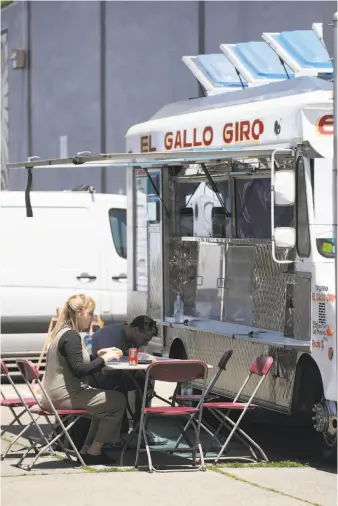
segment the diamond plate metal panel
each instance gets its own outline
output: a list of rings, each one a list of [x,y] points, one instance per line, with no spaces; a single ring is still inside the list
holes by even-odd
[[[220,377],[216,385],[217,390],[225,396],[234,397],[247,376],[250,365],[256,357],[262,354],[268,354],[274,357],[274,367],[263,383],[255,399],[257,404],[279,410],[283,412],[289,412],[291,408],[292,394],[298,353],[292,350],[288,350],[246,340],[235,340],[229,335],[222,335],[182,328],[174,328],[168,327],[166,331],[168,349],[176,337],[181,340],[185,347],[189,359],[202,359],[215,368],[209,372],[209,381],[212,376],[223,353],[228,349],[232,349],[234,353],[225,371]],[[243,400],[247,399],[259,378],[254,377],[243,393]]]
[[[149,274],[149,315],[150,316],[155,319],[160,319],[162,314],[162,263],[161,240],[160,226],[152,226],[149,230]]]
[[[287,283],[294,284],[294,275],[289,273],[285,272],[285,265],[278,264],[273,261],[271,251],[271,244],[255,244],[251,242],[243,241],[240,247],[254,248],[254,280],[252,290],[252,326],[269,330],[284,331],[285,319],[285,295]],[[196,241],[182,241],[178,239],[172,239],[170,246],[169,271],[169,292],[170,308],[172,307],[177,291],[181,292],[184,302],[187,315],[195,315],[196,291],[198,281],[197,272],[197,267],[199,260],[200,243]],[[239,241],[234,241],[234,247],[238,247]],[[225,313],[227,300],[225,296]],[[233,246],[229,244],[229,251]]]
[[[195,242],[183,242],[174,239],[170,241],[169,266],[169,288],[168,293],[169,299],[170,317],[173,311],[173,307],[177,292],[181,293],[186,315],[194,315],[195,313],[196,292],[197,280],[197,269],[199,245]]]
[[[128,291],[128,301],[127,305],[128,315],[128,320],[130,321],[137,316],[144,314],[147,314],[148,310],[148,295],[146,292]]]
[[[253,326],[270,330],[284,331],[285,313],[285,300],[286,284],[293,281],[293,275],[283,272],[285,265],[278,264],[273,261],[271,250],[271,245],[257,244],[255,248],[255,269],[254,274],[255,282],[253,296]]]
[[[311,279],[309,278],[297,277],[295,285],[295,316],[294,323],[295,333],[294,337],[298,339],[306,340],[306,341],[310,340],[311,331],[310,327],[311,315],[311,305],[310,301],[311,295]]]

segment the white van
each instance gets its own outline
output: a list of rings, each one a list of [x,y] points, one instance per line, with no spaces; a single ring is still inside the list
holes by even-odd
[[[127,314],[127,265],[126,226],[126,197],[121,195],[98,194],[86,191],[54,192],[31,192],[33,218],[26,218],[25,192],[4,192],[0,193],[0,218],[1,320],[1,355],[10,364],[17,356],[26,356],[35,361],[39,355],[44,343],[50,320],[57,307],[61,307],[70,295],[77,293],[85,293],[93,297],[96,303],[96,311],[106,323],[125,321]]]

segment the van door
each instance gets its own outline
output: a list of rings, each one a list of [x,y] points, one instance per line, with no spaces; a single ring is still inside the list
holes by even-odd
[[[102,311],[102,291],[103,281],[100,269],[102,248],[94,246],[91,241],[94,224],[90,209],[85,207],[66,207],[44,208],[34,206],[34,218],[20,218],[15,209],[7,208],[1,210],[2,218],[1,274],[2,288],[1,300],[2,312],[2,333],[37,333],[46,331],[51,317],[57,308],[62,306],[70,296],[76,293],[84,293],[94,298],[98,312]]]
[[[126,209],[111,206],[105,212],[104,220],[99,219],[104,225],[102,228],[104,232],[103,241],[104,246],[103,251],[104,274],[105,282],[102,301],[103,307],[102,313],[104,322],[121,322],[126,320],[127,316],[127,241],[126,218]]]

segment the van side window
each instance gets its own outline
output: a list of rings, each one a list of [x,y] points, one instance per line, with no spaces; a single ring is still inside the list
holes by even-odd
[[[126,210],[122,209],[109,209],[109,218],[112,236],[115,248],[118,255],[123,258],[127,258],[127,250],[126,227]]]
[[[310,237],[308,215],[306,192],[305,173],[305,168],[303,158],[299,157],[297,161],[296,176],[296,222],[297,242],[296,246],[299,257],[309,257],[310,253]]]

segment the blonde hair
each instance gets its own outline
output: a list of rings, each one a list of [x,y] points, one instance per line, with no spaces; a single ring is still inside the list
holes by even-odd
[[[95,303],[93,299],[89,296],[84,294],[77,294],[72,296],[67,300],[62,309],[60,313],[59,319],[57,323],[51,332],[49,338],[49,345],[54,340],[56,336],[62,328],[66,325],[70,327],[75,331],[79,333],[81,329],[79,329],[77,318],[78,313],[95,310]]]

